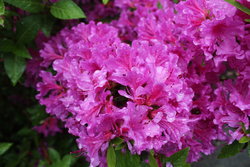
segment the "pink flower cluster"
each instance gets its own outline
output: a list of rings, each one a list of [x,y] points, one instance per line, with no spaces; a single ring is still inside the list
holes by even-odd
[[[222,0],[188,0],[175,4],[169,0],[116,0],[114,5],[121,9],[120,18],[108,24],[98,23],[91,21],[87,24],[82,23],[71,29],[66,28],[44,45],[40,53],[43,60],[40,64],[45,70],[40,70],[41,81],[36,85],[39,92],[37,97],[42,105],[46,105],[46,111],[62,120],[70,133],[78,137],[77,142],[79,147],[88,158],[92,166],[106,166],[106,152],[110,141],[117,137],[123,138],[131,152],[139,154],[143,151],[153,150],[158,153],[168,156],[185,147],[191,147],[188,159],[190,162],[198,160],[202,153],[207,155],[212,153],[215,148],[212,141],[219,140],[224,140],[231,142],[246,135],[242,129],[242,124],[248,129],[249,125],[250,107],[250,26],[243,21],[245,17],[234,7]]]
[[[43,121],[41,125],[37,126],[36,125],[33,129],[37,131],[37,132],[43,134],[46,138],[48,135],[52,135],[52,136],[56,134],[57,132],[61,132],[61,130],[58,126],[58,121],[57,119],[52,117],[49,117]]]

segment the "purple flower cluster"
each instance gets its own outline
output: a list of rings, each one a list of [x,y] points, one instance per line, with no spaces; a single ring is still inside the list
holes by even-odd
[[[58,126],[58,121],[57,119],[52,117],[49,117],[43,121],[41,125],[37,126],[36,125],[33,129],[37,131],[37,132],[43,134],[46,138],[48,135],[52,135],[52,136],[56,134],[57,132],[61,132],[61,130]]]
[[[139,0],[116,0],[114,4],[121,11],[119,19],[108,24],[89,22],[89,24],[80,24],[70,29],[66,28],[44,45],[40,53],[42,60],[39,74],[43,80],[36,85],[39,92],[37,97],[42,105],[46,105],[46,111],[64,122],[70,133],[78,137],[77,142],[79,147],[88,158],[92,166],[106,166],[106,152],[110,141],[117,137],[124,139],[130,151],[139,154],[143,151],[153,150],[158,153],[168,156],[186,147],[191,147],[188,159],[190,162],[198,160],[202,153],[207,155],[212,153],[215,148],[212,141],[223,140],[230,142],[248,135],[244,133],[242,126],[249,127],[250,105],[250,26],[244,22],[245,17],[234,7],[222,0],[188,0],[175,4],[171,1]]]

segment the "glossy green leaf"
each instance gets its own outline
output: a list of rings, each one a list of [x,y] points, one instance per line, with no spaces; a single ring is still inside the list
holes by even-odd
[[[246,7],[240,3],[234,0],[224,0],[234,6],[243,12],[249,15],[250,15],[250,9]]]
[[[118,145],[115,147],[115,150],[120,150],[126,147],[126,144],[124,143],[122,143]]]
[[[46,162],[42,160],[40,160],[38,166],[39,167],[44,167],[46,164]]]
[[[18,13],[14,12],[16,11],[6,10],[5,12],[5,16],[9,17],[14,16],[18,16]]]
[[[54,149],[52,148],[48,148],[48,150],[49,156],[51,160],[53,163],[56,162],[60,161],[60,156],[58,152]]]
[[[0,17],[0,25],[3,26],[4,26],[4,19]]]
[[[187,163],[182,166],[184,167],[192,167],[190,166],[192,165]]]
[[[5,12],[5,8],[3,0],[0,0],[0,16],[4,14]]]
[[[26,127],[21,129],[16,133],[18,137],[19,137],[30,136],[28,137],[36,135],[36,132],[33,130]]]
[[[102,0],[102,3],[106,5],[109,1],[110,0]]]
[[[24,45],[16,44],[11,40],[9,39],[1,39],[0,42],[0,51],[5,52],[11,52],[17,56],[25,58],[32,58],[29,53],[27,49]]]
[[[113,144],[110,144],[107,151],[107,161],[108,167],[116,167],[116,154],[112,145]]]
[[[138,155],[134,155],[129,152],[130,151],[123,152],[120,150],[118,151],[116,151],[116,158],[117,156],[116,163],[116,167],[139,167],[141,166],[140,157]]]
[[[5,70],[13,85],[17,85],[16,84],[22,75],[25,69],[26,63],[24,59],[24,58],[17,56],[9,54],[4,57],[4,64]]]
[[[17,24],[17,42],[21,44],[26,43],[28,43],[32,41],[36,36],[38,32],[41,27],[42,21],[42,17],[38,15],[32,15],[24,18]]]
[[[218,154],[218,158],[227,158],[235,155],[241,151],[244,145],[244,144],[239,143],[238,141],[234,141],[232,144],[224,146],[221,151],[219,155]]]
[[[0,143],[0,156],[6,152],[12,145],[12,143]]]
[[[154,156],[154,152],[155,151],[151,150],[149,156],[149,163],[150,167],[158,167],[157,161]]]
[[[53,28],[55,22],[55,18],[53,18],[53,17],[49,15],[45,15],[43,18],[43,20],[41,28],[42,32],[46,35],[45,36],[49,37],[51,34],[51,32]]]
[[[239,143],[246,143],[250,141],[250,137],[244,136],[239,140]]]
[[[0,39],[0,51],[5,52],[12,52],[15,48],[15,44],[12,40],[4,38],[5,39]]]
[[[42,11],[44,7],[44,6],[41,0],[3,0],[8,3],[9,3],[9,4],[14,6],[18,8],[20,8],[24,10],[32,13],[36,13]]]
[[[73,160],[73,157],[70,155],[65,155],[62,160],[61,162],[61,166],[59,167],[70,167]]]
[[[20,152],[20,154],[15,154],[15,157],[13,158],[14,160],[9,161],[6,166],[7,167],[15,167],[19,166],[17,167],[21,166],[19,165],[22,161],[23,163],[24,158],[27,157],[28,151],[24,151]]]
[[[111,142],[113,144],[118,145],[122,144],[124,140],[122,138],[118,137],[114,138]]]
[[[188,165],[186,162],[187,157],[189,152],[189,148],[184,148],[186,149],[183,149],[177,152],[168,158],[168,161],[171,162],[174,167],[183,167]]]
[[[31,58],[30,54],[27,49],[24,45],[16,45],[15,50],[14,48],[13,52],[15,55],[20,57],[27,58],[31,59],[32,57]]]
[[[145,162],[141,162],[141,167],[150,167],[149,164]]]
[[[84,18],[86,17],[84,13],[78,5],[76,4],[71,0],[61,0],[55,3],[51,6],[50,13],[55,17],[59,19],[77,19]]]
[[[70,167],[71,165],[72,163],[73,165],[74,159],[72,155],[65,155],[62,159],[61,161],[60,158],[55,161],[56,160],[52,161],[52,164],[47,167]]]

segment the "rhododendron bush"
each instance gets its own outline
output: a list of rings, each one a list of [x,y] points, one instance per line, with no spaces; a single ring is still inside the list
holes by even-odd
[[[212,154],[220,145],[224,145],[218,157],[225,158],[232,156],[246,148],[250,151],[250,74],[250,3],[246,0],[189,0],[183,1],[161,0],[116,0],[112,1],[66,0],[30,1],[4,0],[3,10],[1,18],[2,23],[0,49],[6,72],[13,84],[23,85],[37,91],[32,103],[33,107],[29,107],[28,113],[33,117],[41,112],[46,115],[38,118],[38,123],[32,124],[32,131],[40,134],[46,145],[48,136],[53,136],[58,133],[66,133],[64,127],[71,136],[67,137],[76,143],[78,148],[66,147],[66,155],[60,160],[54,161],[56,150],[40,144],[40,160],[36,161],[32,166],[56,166],[71,165],[67,159],[71,159],[75,156],[85,157],[91,167],[125,167],[129,166],[172,167],[188,167],[190,163],[198,161],[202,156]],[[44,107],[47,115],[41,109],[36,100]],[[19,79],[25,72],[23,79]]]

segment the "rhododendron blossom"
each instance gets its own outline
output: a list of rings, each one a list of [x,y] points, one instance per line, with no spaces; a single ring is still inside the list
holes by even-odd
[[[38,93],[37,98],[41,104],[46,106],[46,111],[63,121],[70,134],[77,137],[78,148],[87,156],[91,166],[107,166],[105,159],[110,141],[118,137],[123,139],[131,153],[140,154],[144,151],[153,150],[157,153],[169,156],[186,147],[190,148],[188,162],[198,161],[202,154],[211,154],[215,149],[213,141],[218,140],[231,142],[246,135],[242,131],[242,123],[248,130],[250,111],[250,85],[249,70],[250,64],[249,27],[234,7],[222,0],[188,0],[175,4],[171,1],[155,1],[117,0],[113,4],[121,10],[120,17],[110,23],[104,23],[91,21],[87,24],[82,23],[70,29],[66,28],[47,42],[40,52],[41,61],[39,75],[41,80],[37,84]],[[225,131],[225,126],[230,127],[229,131]],[[170,162],[165,166],[172,166]],[[160,3],[162,8],[156,6]]]

